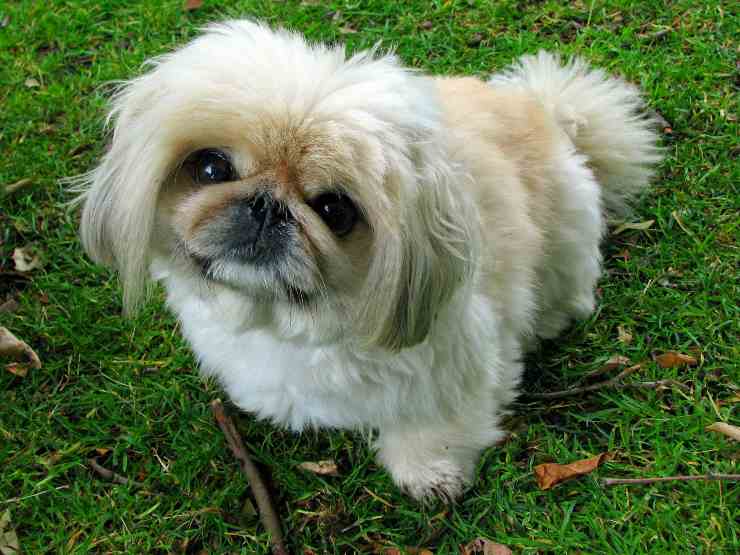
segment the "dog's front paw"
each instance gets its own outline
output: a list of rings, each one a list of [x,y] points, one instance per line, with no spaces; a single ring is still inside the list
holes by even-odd
[[[404,480],[394,478],[400,487],[416,500],[427,503],[439,499],[446,503],[452,503],[460,497],[471,481],[462,467],[451,461],[442,460],[433,462],[416,472],[414,476],[404,476]]]
[[[446,503],[451,503],[458,499],[470,483],[472,472],[452,460],[441,459],[430,461],[393,461],[383,460],[394,481],[400,488],[416,500],[426,503],[439,499]]]

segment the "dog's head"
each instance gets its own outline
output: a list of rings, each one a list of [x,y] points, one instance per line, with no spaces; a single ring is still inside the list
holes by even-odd
[[[301,36],[248,21],[232,21],[209,27],[204,34],[180,50],[152,61],[149,73],[124,84],[114,96],[110,118],[114,128],[111,145],[98,167],[86,176],[81,230],[85,249],[95,259],[120,270],[126,307],[134,308],[140,300],[153,256],[164,257],[173,268],[277,310],[309,314],[368,344],[395,350],[424,340],[437,312],[471,275],[474,210],[453,183],[461,178],[447,151],[433,82],[402,69],[394,56],[366,52],[347,58],[342,48],[308,44]]]

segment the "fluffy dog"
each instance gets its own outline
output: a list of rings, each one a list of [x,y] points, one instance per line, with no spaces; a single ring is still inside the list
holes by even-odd
[[[113,98],[109,119],[115,126],[110,145],[98,166],[83,178],[82,241],[92,258],[119,270],[128,311],[140,304],[149,277],[160,281],[204,372],[217,377],[236,406],[290,428],[331,427],[371,430],[378,457],[398,485],[415,498],[456,498],[471,481],[480,451],[503,437],[498,418],[517,393],[524,353],[540,338],[553,338],[572,321],[594,311],[594,288],[601,271],[600,243],[606,210],[618,210],[647,184],[661,151],[637,89],[577,60],[562,64],[550,53],[525,58],[489,80],[427,76],[403,68],[395,56],[372,51],[346,56],[343,47],[311,44],[297,34],[241,19],[214,25],[185,47],[150,62],[149,72],[122,85]]]

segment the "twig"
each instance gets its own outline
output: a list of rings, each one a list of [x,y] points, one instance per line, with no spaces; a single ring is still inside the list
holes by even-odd
[[[258,506],[261,522],[270,535],[272,550],[275,555],[287,555],[289,551],[285,548],[279,519],[269,495],[268,490],[256,466],[248,455],[241,438],[232,420],[225,412],[223,404],[219,398],[211,402],[211,408],[214,416],[226,439],[230,449],[240,464],[241,470],[248,480]]]
[[[93,471],[100,476],[115,483],[125,485],[129,485],[133,487],[144,487],[143,483],[127,478],[108,469],[99,464],[95,458],[88,459],[88,463]]]
[[[634,388],[657,389],[664,387],[674,386],[684,390],[685,391],[690,391],[690,387],[678,381],[670,379],[665,380],[637,382],[632,382],[620,384],[616,384],[616,388]]]
[[[650,484],[669,481],[696,481],[700,480],[707,481],[740,481],[740,474],[719,474],[711,473],[704,475],[684,475],[664,477],[642,478],[605,478],[601,480],[602,485],[606,487],[615,485]]]
[[[20,496],[7,499],[0,502],[0,504],[6,504],[19,502],[28,499],[36,497],[50,493],[56,491],[67,489],[71,486],[67,485],[63,485],[58,487],[46,490],[25,496],[20,497]]]
[[[542,393],[532,393],[527,396],[537,399],[552,399],[566,397],[580,394],[618,385],[620,381],[629,375],[637,371],[641,368],[641,364],[637,364],[625,369],[612,379],[586,386],[578,387],[570,389],[552,392]]]

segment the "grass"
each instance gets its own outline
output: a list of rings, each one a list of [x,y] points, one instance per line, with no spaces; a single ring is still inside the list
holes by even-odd
[[[455,0],[426,2],[208,1],[196,11],[185,13],[179,1],[78,0],[48,3],[23,0],[2,5],[0,36],[0,186],[30,178],[30,184],[0,199],[0,295],[17,299],[18,310],[0,315],[0,323],[33,345],[45,366],[22,379],[0,368],[0,511],[8,510],[25,552],[268,553],[268,543],[259,523],[244,507],[250,492],[209,413],[208,402],[221,391],[197,377],[194,362],[158,295],[135,320],[123,320],[116,276],[86,260],[76,238],[77,214],[63,206],[70,199],[57,180],[89,169],[103,149],[104,82],[135,76],[145,58],[165,52],[193,36],[200,25],[231,13],[256,16],[301,30],[313,39],[346,41],[351,50],[375,44],[394,45],[407,64],[433,72],[483,75],[518,56],[544,47],[582,56],[643,86],[650,104],[671,123],[665,137],[668,155],[655,185],[639,207],[633,221],[656,220],[651,229],[627,231],[609,238],[598,314],[545,347],[530,361],[525,390],[561,389],[577,383],[614,353],[638,362],[668,350],[702,353],[698,367],[664,370],[649,361],[634,379],[676,379],[691,385],[691,391],[610,390],[552,402],[523,402],[515,407],[509,442],[485,452],[474,487],[456,507],[419,507],[398,492],[357,435],[335,432],[295,435],[242,416],[238,424],[255,457],[268,471],[292,550],[299,553],[349,553],[377,549],[377,545],[426,546],[438,553],[458,553],[459,546],[481,535],[511,546],[516,552],[735,553],[740,549],[740,488],[733,483],[694,482],[602,489],[597,477],[738,472],[738,444],[703,429],[718,420],[738,424],[739,232],[737,95],[740,77],[737,62],[738,14],[722,1],[484,2]],[[617,455],[592,475],[543,492],[534,481],[532,467],[547,461],[570,462],[608,450]],[[13,274],[12,249],[34,244],[44,252],[46,265],[26,279]],[[104,466],[148,484],[144,492],[107,482],[92,474],[85,462],[100,449]],[[320,478],[295,468],[301,462],[330,458],[337,460],[342,476]],[[632,343],[618,342],[618,325],[633,335]]]

